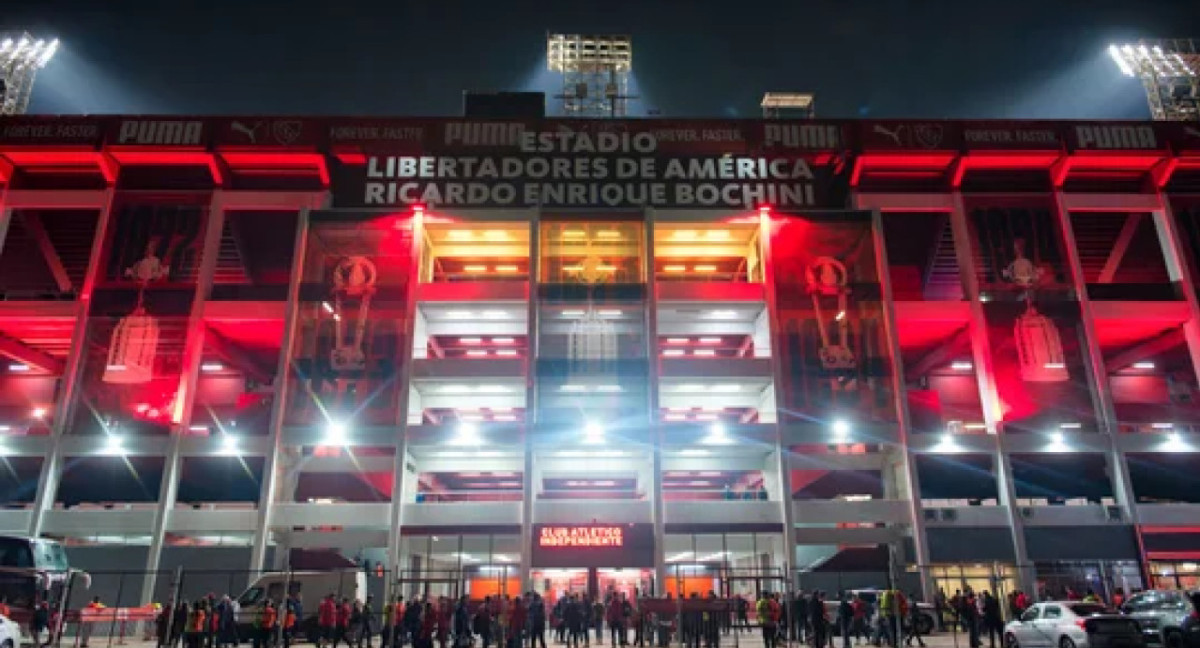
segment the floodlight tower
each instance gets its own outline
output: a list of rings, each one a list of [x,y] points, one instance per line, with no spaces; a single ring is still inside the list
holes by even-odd
[[[1145,89],[1153,118],[1157,120],[1188,121],[1200,119],[1200,78],[1197,74],[1200,69],[1200,41],[1189,39],[1143,39],[1136,43],[1112,44],[1107,50],[1123,74],[1130,77],[1139,77]]]
[[[36,39],[26,32],[8,33],[0,33],[0,115],[23,114],[26,110],[31,96],[36,73],[48,63],[57,50],[59,43],[57,39],[48,40]]]
[[[547,41],[548,69],[561,74],[563,90],[556,98],[561,100],[565,115],[576,117],[624,117],[627,113],[627,101],[633,98],[626,93],[632,68],[632,56],[631,37],[627,35],[602,35],[548,34]]]

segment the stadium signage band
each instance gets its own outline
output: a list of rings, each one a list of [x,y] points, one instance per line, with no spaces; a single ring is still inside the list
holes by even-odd
[[[619,526],[544,526],[540,530],[537,542],[538,546],[544,548],[556,548],[560,547],[571,548],[594,547],[622,547],[624,543],[624,528]]]

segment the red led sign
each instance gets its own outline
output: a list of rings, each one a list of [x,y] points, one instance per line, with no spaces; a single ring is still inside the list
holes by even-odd
[[[577,527],[563,526],[547,526],[541,528],[537,542],[539,547],[620,547],[624,546],[624,529],[619,526],[581,526]]]

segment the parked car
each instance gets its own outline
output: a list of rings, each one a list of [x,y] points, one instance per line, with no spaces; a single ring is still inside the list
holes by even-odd
[[[1101,604],[1075,601],[1051,601],[1038,603],[1030,607],[1020,618],[1007,624],[1004,633],[1005,648],[1135,648],[1146,645],[1140,624],[1134,619],[1118,614]]]
[[[1200,648],[1200,591],[1189,594],[1189,598],[1192,604],[1193,611],[1184,621],[1181,628],[1186,648]]]
[[[1186,592],[1171,590],[1149,590],[1131,596],[1122,606],[1121,611],[1137,620],[1141,626],[1147,643],[1161,645],[1167,648],[1182,648],[1187,645],[1190,636],[1193,646],[1200,645],[1197,641],[1196,615],[1200,609],[1195,601],[1196,594],[1189,596]],[[1185,633],[1185,623],[1190,619],[1191,623]]]
[[[0,615],[0,648],[16,648],[22,645],[22,629],[16,622],[6,616]]]

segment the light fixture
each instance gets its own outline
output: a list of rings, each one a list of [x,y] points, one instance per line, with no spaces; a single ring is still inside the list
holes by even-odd
[[[704,344],[717,344],[721,342],[722,338],[718,337],[699,337],[699,343]]]
[[[506,231],[500,230],[488,230],[483,233],[485,239],[492,240],[507,240],[509,237]]]
[[[1158,422],[1150,424],[1152,429],[1167,430],[1173,429],[1173,424],[1168,422]]]
[[[235,453],[237,450],[237,437],[229,434],[224,434],[222,440],[222,447],[225,453]]]
[[[615,384],[603,384],[595,386],[595,390],[598,392],[605,392],[609,393],[622,391],[622,386]]]
[[[490,341],[496,344],[511,344],[514,342],[514,338],[510,337],[493,337]]]
[[[683,414],[674,413],[670,413],[663,416],[663,420],[667,422],[679,422],[687,420],[687,416]]]
[[[479,344],[483,341],[478,337],[465,337],[459,339],[460,343],[465,344]]]
[[[447,239],[458,241],[471,240],[473,237],[473,232],[466,230],[452,230],[447,233]]]
[[[736,311],[730,310],[715,310],[709,312],[708,316],[713,319],[736,319],[738,315]]]
[[[835,320],[840,322],[840,321],[844,320],[846,316],[846,312],[843,310],[837,313],[835,317]]]
[[[1043,368],[1050,370],[1058,370],[1065,369],[1065,364],[1057,362],[1053,362],[1049,363],[1045,363]]]
[[[205,362],[201,364],[200,370],[204,372],[218,372],[223,370],[224,366],[219,362]]]
[[[676,240],[695,240],[697,237],[697,232],[693,230],[677,230],[673,233],[672,238]]]
[[[848,437],[850,432],[850,424],[844,420],[838,419],[833,422],[832,427],[833,432],[836,438],[840,439],[844,439]]]
[[[488,355],[488,351],[481,349],[473,349],[467,351],[466,354],[469,357],[483,357]]]
[[[328,313],[333,313],[334,309],[332,305],[327,301],[321,302],[321,306],[324,311]]]
[[[7,432],[12,430],[11,426],[7,425],[0,425],[0,432]]]
[[[590,422],[585,425],[584,432],[584,443],[592,445],[603,443],[605,432],[604,428],[599,424],[594,422]]]
[[[1054,445],[1062,445],[1065,443],[1065,439],[1064,435],[1060,432],[1053,432],[1050,436],[1051,440]]]
[[[565,392],[582,392],[586,391],[586,386],[577,384],[565,384],[560,387],[560,391]]]
[[[1141,361],[1139,362],[1135,362],[1132,366],[1133,369],[1142,370],[1153,370],[1156,366],[1154,362],[1150,361]]]
[[[697,349],[693,351],[693,356],[702,357],[713,357],[716,355],[716,351],[712,349]]]
[[[41,419],[45,417],[47,413],[47,409],[40,407],[35,407],[31,412],[31,416],[36,419]]]
[[[586,232],[583,230],[564,230],[562,233],[562,238],[568,238],[573,239],[582,238],[586,237]]]
[[[676,357],[683,356],[687,352],[683,349],[667,349],[662,352],[663,357]]]
[[[347,442],[348,427],[345,422],[338,420],[331,420],[326,424],[325,433],[324,444],[334,446],[344,446]]]
[[[495,352],[497,356],[510,357],[514,357],[518,355],[517,350],[513,349],[500,349]]]
[[[702,264],[693,266],[693,271],[701,273],[713,273],[717,271],[717,266],[710,264]]]
[[[209,431],[209,427],[206,425],[192,425],[188,428],[190,432],[201,433],[206,433]]]
[[[1059,429],[1082,429],[1082,423],[1078,422],[1064,422],[1059,425]]]
[[[957,371],[968,371],[973,369],[973,363],[969,361],[953,361],[950,366],[951,369]]]
[[[967,423],[963,426],[965,430],[986,430],[987,428],[986,423],[975,422],[973,423]]]
[[[568,309],[561,312],[562,316],[567,317],[582,317],[585,311],[576,309]]]
[[[686,271],[686,266],[682,265],[665,265],[663,271],[669,273],[680,273]]]
[[[597,238],[606,239],[617,239],[621,238],[621,232],[614,230],[603,230],[596,233]]]
[[[731,441],[726,432],[725,426],[719,422],[715,422],[710,426],[708,436],[703,442],[708,445],[725,445],[730,443]]]
[[[477,426],[470,422],[464,422],[459,424],[453,444],[460,446],[477,446],[483,444],[479,434]]]
[[[104,450],[106,454],[115,455],[124,455],[123,440],[121,436],[114,434],[109,434],[106,440],[106,444]]]
[[[725,230],[710,230],[705,233],[706,238],[713,240],[727,240],[731,237],[729,231]]]
[[[23,363],[10,363],[8,366],[8,370],[11,372],[26,372],[30,370],[29,366]]]
[[[487,265],[477,265],[473,264],[464,266],[464,271],[468,273],[487,273]]]
[[[518,266],[514,265],[504,264],[506,265],[497,265],[495,268],[496,272],[505,273],[515,273],[519,271]]]
[[[597,315],[604,317],[614,317],[622,315],[622,311],[615,309],[602,309],[597,311]]]
[[[690,341],[688,338],[672,337],[667,339],[667,344],[686,344]]]

